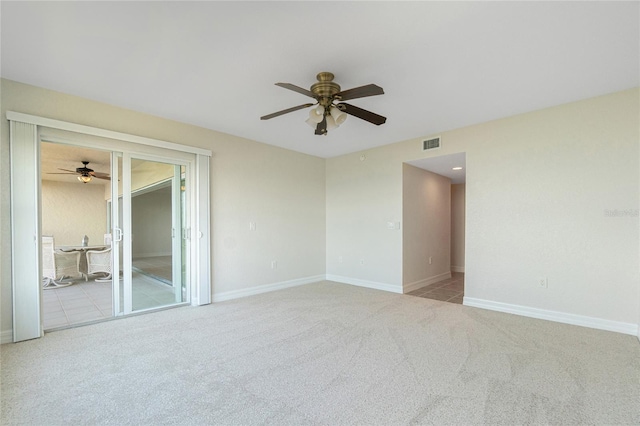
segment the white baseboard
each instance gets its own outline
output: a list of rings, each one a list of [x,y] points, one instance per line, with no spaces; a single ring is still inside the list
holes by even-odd
[[[403,285],[403,289],[404,293],[408,293],[431,284],[447,279],[451,278],[451,272],[447,272],[442,274],[436,275],[428,278]]]
[[[463,266],[451,266],[451,270],[452,272],[465,273],[465,267]]]
[[[395,285],[384,283],[370,281],[341,276],[333,275],[326,275],[326,280],[331,281],[347,284],[363,287],[386,291],[396,293],[402,294],[402,287]]]
[[[541,309],[486,300],[468,297],[464,296],[463,301],[463,305],[474,307],[513,314],[562,323],[627,334],[634,335],[638,334],[638,324],[620,322],[579,315]]]
[[[212,300],[214,302],[218,302],[250,296],[264,293],[288,288],[317,282],[325,280],[325,275],[317,275],[308,277],[258,286],[248,288],[244,289],[234,290],[218,293],[214,292]]]
[[[5,330],[0,332],[0,344],[11,343],[13,342],[13,334],[12,330]]]

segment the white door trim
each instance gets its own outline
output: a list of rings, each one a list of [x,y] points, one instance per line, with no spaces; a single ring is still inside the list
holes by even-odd
[[[51,128],[113,139],[144,145],[158,147],[178,151],[187,152],[199,155],[212,156],[212,152],[206,149],[178,144],[170,142],[149,138],[93,127],[42,117],[11,111],[6,111],[7,120],[32,124],[38,126]]]

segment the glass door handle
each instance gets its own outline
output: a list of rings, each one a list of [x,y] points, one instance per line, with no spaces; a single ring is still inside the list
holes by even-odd
[[[122,240],[123,234],[121,229],[116,227],[115,229],[114,227],[114,241],[117,242],[121,242]]]

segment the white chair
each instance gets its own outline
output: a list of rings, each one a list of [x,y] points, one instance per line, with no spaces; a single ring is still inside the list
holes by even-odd
[[[104,250],[89,250],[86,252],[87,266],[87,275],[91,275],[102,274],[102,276],[95,279],[96,282],[112,281],[111,247]]]
[[[48,289],[60,287],[65,287],[73,284],[73,281],[62,282],[66,278],[72,278],[82,276],[80,269],[80,262],[81,252],[76,251],[70,252],[64,252],[59,250],[55,250],[54,239],[52,236],[43,236],[42,239],[43,288]]]

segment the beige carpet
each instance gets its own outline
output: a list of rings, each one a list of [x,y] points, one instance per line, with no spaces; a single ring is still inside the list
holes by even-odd
[[[635,337],[492,312],[459,305],[326,282],[196,308],[187,307],[51,333],[38,340],[1,346],[2,425],[187,424],[245,425],[254,424],[297,425],[507,424],[640,424],[640,344]]]

